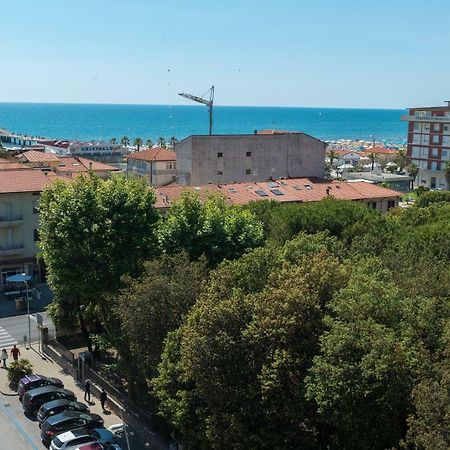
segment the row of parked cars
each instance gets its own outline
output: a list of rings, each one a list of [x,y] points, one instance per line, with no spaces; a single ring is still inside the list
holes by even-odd
[[[101,416],[91,413],[89,407],[85,404],[77,401],[75,394],[71,391],[64,388],[62,381],[56,378],[51,378],[36,374],[22,377],[18,386],[18,394],[25,414],[32,417],[37,417],[38,423],[41,430],[41,439],[45,446],[53,450],[122,450],[116,442],[114,433],[104,428],[104,421]]]

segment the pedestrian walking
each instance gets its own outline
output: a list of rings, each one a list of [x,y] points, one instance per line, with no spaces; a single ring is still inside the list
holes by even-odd
[[[1,357],[3,364],[3,368],[7,369],[7,366],[6,361],[8,358],[8,353],[6,349],[4,347],[1,352]]]
[[[102,391],[100,395],[100,400],[103,412],[105,413],[106,411],[105,407],[105,403],[107,399],[107,394],[104,388],[102,388]]]
[[[84,393],[84,400],[90,403],[91,389],[91,383],[89,379],[88,378],[85,382]]]
[[[13,357],[14,361],[18,362],[18,358],[20,355],[20,351],[15,344],[11,350],[11,354]]]

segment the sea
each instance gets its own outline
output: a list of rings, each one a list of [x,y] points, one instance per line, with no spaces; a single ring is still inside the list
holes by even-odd
[[[155,141],[160,137],[166,138],[175,137],[180,140],[190,135],[208,133],[209,118],[207,108],[201,105],[137,105],[93,104],[28,103],[0,103],[0,127],[16,133],[65,140],[108,140],[114,137],[119,140],[126,135],[131,141],[136,137]],[[407,126],[400,120],[400,116],[406,114],[406,110],[386,109],[357,109],[288,107],[214,106],[213,134],[233,134],[252,133],[256,130],[267,129],[277,129],[303,132],[323,140],[336,140],[343,139],[384,141],[388,144],[400,144],[405,142]]]

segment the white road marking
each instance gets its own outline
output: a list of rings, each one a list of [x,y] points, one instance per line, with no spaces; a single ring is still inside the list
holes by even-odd
[[[13,345],[15,344],[19,344],[18,343],[9,333],[4,330],[4,328],[0,327],[0,347],[14,346]]]

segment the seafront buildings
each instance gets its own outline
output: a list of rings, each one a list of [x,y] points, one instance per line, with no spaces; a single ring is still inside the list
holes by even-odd
[[[445,167],[450,158],[450,101],[447,101],[447,106],[425,107],[416,107],[410,108],[408,114],[402,117],[403,120],[408,122],[408,136],[407,155],[409,163],[415,164],[419,169],[419,173],[417,177],[418,184],[433,189],[448,189],[448,185],[444,174]]]

